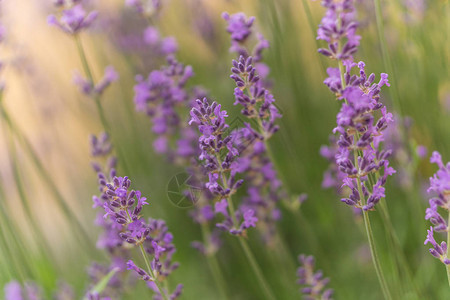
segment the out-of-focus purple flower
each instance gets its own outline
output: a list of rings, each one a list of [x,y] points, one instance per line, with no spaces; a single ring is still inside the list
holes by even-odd
[[[155,150],[159,153],[166,153],[170,159],[174,159],[177,155],[181,157],[188,158],[195,154],[194,145],[198,135],[192,134],[191,130],[182,128],[181,120],[177,108],[190,107],[190,96],[188,92],[184,87],[189,78],[193,76],[193,72],[192,67],[184,65],[176,61],[173,57],[168,57],[168,65],[159,70],[152,71],[146,80],[141,76],[136,76],[137,82],[134,88],[135,94],[134,100],[137,111],[145,112],[151,119],[153,123],[153,132],[159,136],[154,143]],[[174,144],[178,149],[174,149],[171,142],[178,135],[178,141]]]
[[[346,174],[340,171],[339,167],[335,164],[336,159],[336,155],[338,155],[339,147],[336,142],[338,141],[334,135],[330,135],[329,142],[330,146],[322,145],[320,149],[320,155],[328,160],[330,164],[328,168],[324,173],[322,183],[322,187],[326,189],[329,188],[335,188],[336,192],[341,192],[342,184],[345,177],[346,179]]]
[[[239,42],[243,42],[251,33],[250,29],[255,19],[254,17],[247,18],[244,13],[240,13],[234,14],[230,16],[226,11],[222,16],[228,23],[227,31],[231,34],[231,38],[235,41]]]
[[[147,17],[151,18],[157,16],[160,11],[162,7],[162,1],[160,0],[126,0],[125,3],[127,6],[132,7],[139,13]]]
[[[297,270],[298,284],[303,286],[301,290],[300,290],[304,297],[304,299],[311,300],[319,299],[324,300],[331,300],[332,298],[333,290],[325,288],[329,282],[329,278],[324,278],[321,270],[315,272],[315,260],[313,256],[307,256],[303,254],[298,258],[301,265]]]
[[[86,95],[90,96],[95,95],[101,95],[108,86],[113,82],[117,81],[120,75],[116,71],[113,66],[107,66],[105,70],[103,78],[94,86],[90,80],[83,78],[79,72],[75,72],[73,79],[74,83],[79,87],[81,92]]]
[[[15,281],[11,281],[4,286],[4,293],[5,300],[20,300],[24,299],[22,294],[22,290],[19,282]]]
[[[62,16],[58,19],[55,15],[50,15],[47,20],[48,24],[55,26],[59,28],[63,31],[69,34],[74,35],[85,29],[89,28],[98,16],[98,12],[94,11],[87,14],[83,8],[81,3],[73,6],[62,11]]]
[[[416,149],[417,156],[420,158],[423,158],[427,156],[427,154],[428,150],[427,150],[426,146],[422,145],[418,145]]]
[[[341,60],[351,59],[353,54],[356,52],[359,45],[360,36],[355,34],[358,24],[356,21],[356,14],[353,0],[346,0],[338,2],[331,0],[326,0],[321,3],[327,10],[319,26],[317,33],[317,39],[326,41],[328,44],[328,49],[322,48],[317,51],[322,54],[331,58]]]
[[[5,294],[4,295],[4,300],[40,300],[44,299],[42,291],[42,288],[33,282],[26,282],[22,288],[19,282],[15,281],[11,281],[5,285],[4,290]]]

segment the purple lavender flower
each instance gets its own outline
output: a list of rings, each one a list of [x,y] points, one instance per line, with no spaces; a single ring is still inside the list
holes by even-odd
[[[200,154],[199,157],[208,173],[209,180],[205,185],[211,193],[217,196],[220,200],[215,203],[215,213],[220,214],[225,218],[223,222],[217,224],[217,227],[236,235],[242,235],[250,227],[255,227],[258,219],[253,208],[246,208],[244,204],[239,211],[234,211],[230,198],[243,183],[243,180],[236,177],[241,171],[241,166],[238,160],[239,151],[234,147],[232,135],[225,135],[229,126],[226,122],[227,113],[221,109],[221,105],[214,102],[210,104],[206,98],[202,100],[196,100],[196,107],[192,108],[190,124],[196,124],[201,134],[199,141]]]
[[[326,289],[326,287],[329,282],[329,278],[323,278],[323,274],[320,270],[315,273],[315,260],[313,256],[307,256],[303,254],[298,257],[301,266],[297,270],[298,284],[302,285],[301,293],[304,295],[304,299],[311,300],[319,299],[324,300],[332,300],[333,289]]]
[[[240,154],[239,160],[239,172],[245,174],[245,181],[248,185],[247,192],[248,196],[244,198],[244,202],[242,206],[243,211],[250,209],[254,211],[259,221],[265,223],[260,227],[263,239],[266,243],[270,243],[275,232],[275,223],[282,217],[277,205],[282,196],[280,192],[281,183],[277,176],[273,163],[269,157],[266,141],[280,128],[275,123],[281,116],[277,108],[274,104],[275,100],[273,96],[267,88],[270,83],[265,80],[269,72],[269,67],[261,62],[263,50],[269,48],[269,43],[261,34],[257,33],[257,42],[251,52],[248,47],[249,40],[253,35],[252,25],[254,21],[253,17],[247,20],[244,14],[240,13],[230,16],[225,13],[224,18],[228,23],[228,31],[231,35],[232,46],[230,50],[240,55],[238,59],[232,61],[231,78],[237,83],[234,91],[235,105],[240,105],[244,108],[240,112],[249,119],[244,128],[237,130],[234,136],[234,142]]]
[[[339,133],[337,144],[338,148],[335,155],[335,160],[340,173],[335,174],[341,177],[341,173],[346,174],[342,185],[349,188],[351,192],[349,196],[340,200],[351,206],[365,210],[372,210],[384,195],[384,186],[388,177],[396,172],[390,167],[387,159],[393,151],[381,149],[381,144],[384,140],[383,132],[393,120],[393,116],[379,100],[380,89],[384,85],[389,86],[386,74],[382,74],[379,83],[374,83],[375,74],[366,75],[363,61],[357,64],[345,60],[346,71],[343,77],[345,81],[345,86],[338,86],[325,82],[331,90],[336,94],[339,99],[344,99],[345,102],[337,116],[337,126],[333,133]],[[364,199],[362,199],[357,187],[357,180],[361,180]],[[359,75],[351,75],[351,71],[357,65],[359,69]],[[375,112],[380,111],[380,116],[376,119]],[[381,177],[379,173],[383,169],[384,173]],[[375,174],[374,183],[370,183]]]
[[[103,196],[105,200],[103,206],[106,213],[104,217],[109,218],[123,227],[119,234],[120,238],[130,244],[141,247],[145,253],[152,256],[151,269],[145,271],[135,265],[133,261],[128,261],[127,266],[128,270],[134,270],[137,275],[145,281],[152,281],[152,282],[164,280],[174,270],[178,267],[178,263],[172,263],[172,256],[176,250],[172,242],[173,238],[172,234],[168,230],[164,221],[160,220],[148,219],[148,222],[143,221],[140,214],[144,205],[148,205],[146,198],[142,196],[140,191],[130,190],[131,182],[127,177],[114,177],[110,183],[105,183]],[[157,294],[161,292],[168,293],[166,290],[162,291],[158,285]]]
[[[326,0],[321,3],[327,10],[319,26],[317,33],[317,39],[326,41],[328,44],[328,49],[322,48],[317,51],[322,54],[331,58],[339,60],[344,60],[352,58],[352,55],[356,52],[359,45],[360,36],[355,34],[358,24],[355,17],[354,0],[346,0],[337,2],[332,0]]]
[[[190,105],[190,97],[185,87],[187,80],[193,76],[192,67],[184,65],[178,62],[172,57],[168,57],[168,66],[161,69],[152,71],[146,80],[141,76],[136,77],[138,83],[134,86],[135,95],[134,100],[137,111],[145,112],[151,119],[153,123],[153,132],[159,136],[154,143],[155,151],[159,153],[166,153],[171,160],[177,155],[187,158],[191,157],[195,154],[194,141],[198,138],[191,130],[182,128],[180,117],[177,111],[177,107],[185,107]],[[175,145],[175,150],[171,140],[180,134],[181,135]]]
[[[237,42],[241,42],[245,41],[247,37],[251,34],[251,27],[255,19],[254,17],[247,18],[244,13],[238,13],[230,16],[226,11],[222,16],[228,23],[227,31],[231,34],[231,39]]]
[[[99,12],[93,11],[87,14],[83,8],[83,5],[80,3],[70,7],[68,7],[62,11],[62,16],[58,19],[55,15],[50,15],[47,20],[48,24],[55,26],[59,28],[64,32],[73,35],[77,34],[81,31],[90,27],[97,17]]]
[[[108,86],[113,82],[117,81],[119,77],[118,73],[115,70],[112,66],[105,67],[105,72],[103,78],[94,86],[90,80],[83,78],[79,72],[75,72],[73,78],[74,83],[77,85],[82,93],[89,96],[96,95],[101,95]]]
[[[449,265],[450,263],[450,257],[448,257],[447,248],[448,245],[444,242],[439,245],[435,240],[433,236],[434,230],[449,233],[449,225],[438,211],[438,207],[450,213],[450,162],[445,165],[442,160],[442,157],[439,152],[434,151],[429,161],[438,165],[439,169],[430,179],[430,186],[427,192],[431,192],[437,196],[432,198],[429,201],[430,206],[426,211],[425,219],[430,221],[433,225],[428,232],[427,239],[425,240],[425,244],[429,243],[434,247],[430,249],[430,253],[435,257],[441,260],[444,264]]]
[[[446,242],[442,241],[439,245],[434,238],[434,234],[433,227],[430,227],[430,230],[427,230],[427,238],[424,243],[425,246],[428,242],[429,243],[433,246],[429,250],[430,254],[439,260],[446,265],[450,265],[450,258],[448,258],[447,253],[447,246]]]

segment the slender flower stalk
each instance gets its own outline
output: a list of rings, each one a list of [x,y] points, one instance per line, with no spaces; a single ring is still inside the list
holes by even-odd
[[[353,63],[352,53],[356,53],[360,38],[356,33],[357,23],[354,16],[355,12],[352,0],[347,0],[342,2],[326,1],[321,3],[328,9],[318,31],[318,39],[325,40],[328,44],[328,49],[320,48],[319,53],[338,61],[338,68],[328,68],[327,72],[329,76],[324,82],[335,95],[337,99],[345,101],[337,117],[337,126],[333,132],[339,134],[337,154],[335,156],[338,173],[343,175],[343,186],[350,188],[350,195],[340,201],[362,211],[373,262],[385,299],[392,299],[379,259],[368,212],[374,209],[376,204],[385,197],[384,188],[388,176],[394,174],[395,170],[389,166],[388,158],[392,151],[382,149],[383,132],[393,120],[393,116],[379,100],[380,88],[385,85],[389,86],[387,74],[381,74],[381,79],[378,84],[374,83],[375,75],[371,73],[368,77],[365,72],[365,65],[362,61],[357,64]],[[352,68],[359,67],[359,76],[351,74]],[[377,176],[376,182],[371,181],[383,168],[384,173],[381,177]],[[375,115],[378,110],[382,115],[377,120]]]
[[[23,207],[32,232],[36,242],[38,246],[39,255],[48,263],[52,265],[52,267],[59,267],[53,263],[51,258],[54,250],[47,244],[46,239],[38,223],[38,221],[32,212],[29,204],[31,203],[26,191],[19,168],[18,164],[18,160],[16,151],[16,142],[13,138],[12,133],[5,130],[4,134],[9,137],[7,142],[9,155],[11,164],[11,168],[13,173],[14,178],[14,182],[19,195],[19,198]]]
[[[103,92],[110,84],[118,79],[118,74],[111,65],[105,69],[105,75],[100,81],[96,82],[94,78],[92,70],[86,56],[86,53],[82,44],[80,34],[85,30],[89,28],[98,17],[98,13],[94,11],[86,14],[81,1],[75,4],[63,2],[56,2],[56,6],[63,6],[62,15],[59,19],[55,15],[50,15],[47,20],[48,24],[57,27],[74,39],[86,78],[84,78],[75,72],[74,81],[85,95],[89,96],[94,99],[98,115],[105,132],[111,133],[111,129],[106,117],[101,98]],[[125,171],[129,171],[125,158],[120,148],[117,148],[118,155],[122,162],[122,165]]]
[[[32,163],[42,179],[49,189],[56,201],[59,207],[71,223],[76,230],[77,236],[81,242],[88,245],[92,245],[89,235],[81,223],[66,203],[66,201],[48,172],[43,165],[32,145],[26,136],[16,124],[16,122],[11,117],[1,101],[0,102],[0,113],[2,118],[20,143],[30,158]]]
[[[144,113],[149,117],[152,123],[152,130],[157,136],[153,143],[155,152],[164,155],[168,161],[175,165],[184,167],[189,177],[189,181],[192,186],[198,186],[203,179],[206,170],[196,164],[196,158],[199,154],[199,150],[196,146],[199,135],[194,129],[185,126],[184,118],[182,111],[187,111],[191,109],[195,99],[204,97],[205,93],[201,87],[195,86],[191,88],[187,87],[188,81],[194,74],[192,67],[181,63],[176,60],[176,55],[178,47],[176,41],[173,37],[163,37],[153,22],[161,7],[159,2],[150,2],[146,10],[142,1],[129,1],[128,5],[134,6],[140,14],[148,20],[150,25],[146,28],[143,34],[144,41],[152,54],[152,59],[165,57],[167,63],[160,68],[152,70],[146,79],[140,75],[136,75],[135,95],[134,100],[137,111]],[[195,241],[190,244],[206,257],[212,274],[219,291],[224,299],[228,299],[226,282],[216,256],[220,246],[219,229],[210,230],[211,222],[214,217],[211,201],[212,196],[208,189],[200,188],[195,196],[189,191],[185,191],[195,205],[190,213],[195,222],[201,226],[203,242]]]
[[[430,161],[438,165],[439,169],[430,179],[430,185],[428,192],[432,192],[435,196],[429,200],[430,207],[426,211],[425,219],[430,221],[433,226],[431,226],[424,244],[430,243],[433,246],[429,250],[432,255],[440,260],[446,267],[449,286],[450,286],[450,215],[450,161],[445,166],[442,160],[442,156],[436,150],[432,155]],[[444,240],[439,245],[434,238],[434,231],[447,233],[447,244]],[[444,209],[448,215],[447,220],[439,213],[438,208]]]
[[[243,183],[243,180],[236,177],[240,172],[239,165],[236,159],[239,154],[238,150],[233,146],[233,135],[226,135],[226,131],[229,127],[225,120],[228,117],[227,112],[221,109],[221,105],[214,102],[210,104],[206,98],[202,100],[196,100],[196,107],[192,108],[190,124],[196,124],[201,134],[199,141],[199,147],[201,151],[199,158],[204,164],[208,173],[209,180],[205,185],[212,194],[216,195],[218,200],[215,204],[215,210],[216,214],[220,214],[225,218],[223,222],[216,225],[218,227],[228,232],[233,235],[237,235],[241,246],[256,276],[258,281],[269,299],[275,299],[274,295],[245,239],[247,229],[251,227],[255,227],[258,220],[253,209],[244,208],[236,211],[232,196]]]

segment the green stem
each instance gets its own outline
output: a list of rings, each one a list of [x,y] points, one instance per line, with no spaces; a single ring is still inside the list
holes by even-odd
[[[86,53],[82,44],[81,39],[79,35],[74,36],[77,48],[82,64],[85,74],[90,82],[92,87],[95,85],[94,77],[87,59]],[[96,94],[93,96],[96,107],[100,120],[105,132],[111,134],[110,127],[106,117],[105,118],[105,114],[102,103],[100,95]],[[130,174],[129,169],[121,148],[116,145],[116,149],[122,166],[127,174]]]
[[[261,287],[262,287],[267,298],[275,300],[276,299],[271,289],[266,281],[262,272],[252,252],[249,247],[247,242],[244,237],[240,236],[238,237],[239,241],[242,248],[252,268],[253,272],[254,272]]]
[[[146,266],[151,277],[160,293],[164,300],[168,300],[168,298],[165,291],[163,289],[158,281],[158,279],[153,272],[146,253],[142,244],[139,245],[141,253],[144,259]]]
[[[18,194],[26,215],[26,219],[30,222],[32,232],[36,242],[39,247],[38,248],[41,257],[45,259],[49,263],[55,266],[50,258],[52,254],[52,250],[46,242],[46,239],[39,225],[37,220],[33,214],[29,205],[30,201],[26,194],[24,185],[22,181],[21,175],[19,169],[17,155],[15,145],[15,141],[13,140],[11,131],[7,132],[4,130],[5,136],[8,136],[8,150],[10,158],[11,168],[13,173],[14,181]]]
[[[79,35],[75,35],[75,39],[78,51],[82,64],[85,73],[92,87],[95,85],[94,77],[86,57],[86,53],[84,49],[80,38]],[[104,128],[105,132],[109,132],[109,125],[106,119],[100,98],[97,94],[94,98],[99,116],[102,124]]]
[[[239,236],[240,245],[243,249],[246,256],[251,265],[252,269],[255,274],[260,285],[263,289],[268,299],[276,299],[269,285],[264,277],[262,272],[253,254],[248,245],[247,241],[241,236]],[[216,158],[220,169],[219,170],[221,177],[222,184],[225,189],[228,189],[228,185],[226,176],[224,171],[222,168],[222,162],[219,155],[216,153]],[[226,198],[227,200],[228,206],[232,220],[233,220],[233,224],[237,225],[237,219],[236,219],[234,206],[231,195]]]
[[[215,253],[209,253],[207,248],[205,255],[207,259],[209,267],[214,278],[217,287],[223,299],[229,299],[227,292],[225,281],[219,264]],[[202,223],[201,226],[203,241],[207,246],[210,239],[210,231],[207,223]]]
[[[363,215],[364,219],[365,227],[369,243],[371,253],[374,266],[376,270],[377,276],[381,286],[385,299],[392,299],[381,267],[378,256],[376,248],[372,230],[369,216],[367,211],[363,211]],[[361,190],[360,192],[360,197],[364,197]],[[361,189],[359,185],[359,190]]]
[[[364,222],[367,236],[368,238],[372,259],[381,288],[385,299],[389,300],[392,299],[386,280],[381,267],[378,255],[372,230],[369,216],[368,212],[362,209]],[[362,189],[362,185],[359,175],[357,178],[357,184],[360,200],[363,207],[366,203],[365,197]],[[356,151],[354,151],[354,156],[356,169],[359,170],[358,161],[358,156]]]
[[[24,148],[38,172],[40,174],[40,178],[42,178],[57,201],[58,205],[68,219],[77,230],[80,237],[85,243],[91,247],[91,249],[97,251],[92,242],[88,234],[85,230],[81,223],[76,216],[72,211],[66,202],[64,198],[53,181],[50,175],[44,167],[35,151],[23,132],[15,124],[4,107],[2,106],[0,100],[0,113],[5,122],[7,123],[11,131],[17,138]]]

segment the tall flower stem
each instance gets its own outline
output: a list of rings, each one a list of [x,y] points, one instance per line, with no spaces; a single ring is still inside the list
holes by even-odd
[[[82,44],[81,39],[79,35],[75,35],[74,37],[80,59],[82,63],[83,69],[86,75],[92,86],[95,84],[94,77],[86,56],[86,53]],[[100,120],[105,132],[111,134],[110,127],[104,112],[103,106],[101,102],[101,99],[99,95],[94,95],[94,99],[96,106],[97,112],[99,116]],[[117,151],[120,160],[125,172],[130,175],[129,169],[124,158],[124,156],[120,148],[116,146]]]
[[[268,299],[275,300],[276,299],[271,289],[262,272],[260,267],[257,262],[250,248],[246,239],[242,236],[238,236],[239,241],[242,248],[260,285],[263,289]],[[220,173],[223,187],[228,190],[227,178],[223,169],[222,168],[222,162],[219,155],[216,153],[216,157],[219,167],[220,165]],[[230,194],[227,198],[226,197],[231,217],[233,221],[233,224],[237,224],[236,216],[234,206],[231,195]]]
[[[78,52],[81,60],[84,71],[89,81],[90,81],[91,85],[95,84],[92,72],[86,57],[86,54],[84,49],[80,38],[79,35],[75,35],[75,39],[77,47]],[[109,133],[109,125],[106,119],[102,105],[99,96],[95,96],[94,99],[100,119],[105,131]]]
[[[30,158],[36,169],[40,175],[40,178],[42,178],[57,201],[57,203],[67,218],[77,230],[80,239],[91,247],[91,249],[96,250],[93,244],[89,235],[80,222],[76,216],[72,211],[66,202],[63,196],[52,179],[50,175],[44,167],[34,149],[29,141],[25,135],[10,117],[8,113],[5,108],[0,101],[0,112],[1,116],[6,123],[9,127],[12,133],[16,136],[18,140],[22,145]]]
[[[164,300],[168,300],[168,298],[164,290],[159,283],[157,278],[153,272],[146,253],[144,248],[142,244],[140,244],[139,247],[149,273],[153,280],[153,281],[157,287],[158,290]]]
[[[247,258],[248,259],[253,271],[255,274],[259,283],[263,289],[265,293],[267,298],[275,300],[276,299],[271,289],[266,281],[262,272],[250,248],[249,247],[247,242],[244,237],[240,236],[239,237],[239,241],[242,248]]]
[[[210,269],[217,287],[223,299],[229,299],[227,292],[226,285],[222,272],[215,253],[205,253],[208,263]],[[202,234],[204,243],[208,243],[211,234],[207,224],[202,222],[201,226]]]
[[[371,226],[369,215],[367,211],[362,210],[363,216],[366,232],[368,238],[372,259],[381,288],[385,299],[387,300],[391,300],[392,298],[380,263]],[[357,180],[357,185],[360,199],[363,207],[366,203],[365,197],[362,189],[362,184],[360,179],[358,175]],[[359,169],[358,162],[358,156],[356,151],[354,151],[355,165],[357,170]]]
[[[14,183],[19,196],[19,198],[26,214],[26,218],[31,226],[31,230],[38,246],[39,253],[41,257],[45,259],[48,264],[49,262],[52,266],[57,267],[50,258],[53,252],[51,248],[46,242],[46,239],[39,225],[37,220],[33,214],[29,205],[30,201],[25,191],[24,183],[23,183],[19,169],[15,143],[11,132],[7,132],[4,129],[4,134],[8,136],[8,149],[11,166],[12,171],[14,179]]]

